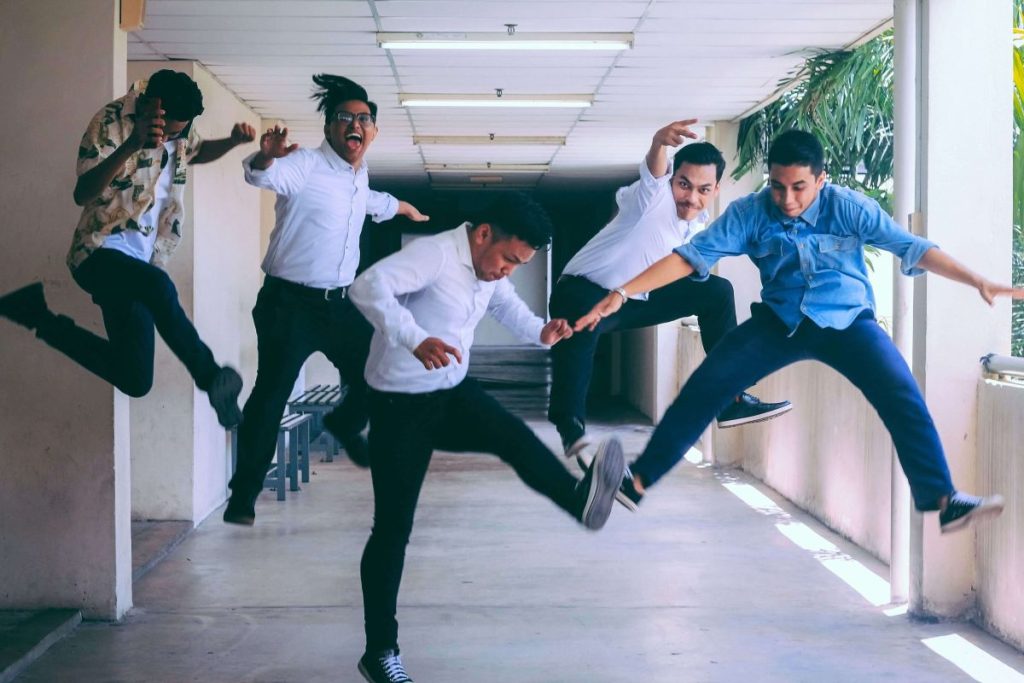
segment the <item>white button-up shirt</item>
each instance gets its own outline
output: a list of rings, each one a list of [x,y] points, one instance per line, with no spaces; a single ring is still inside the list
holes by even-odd
[[[243,161],[246,182],[257,187],[274,191],[278,195],[275,205],[276,222],[262,266],[264,273],[292,282],[318,288],[333,288],[352,284],[359,261],[359,240],[366,213],[377,223],[391,219],[397,213],[398,201],[392,195],[370,190],[365,160],[357,170],[341,158],[325,140],[318,149],[298,149],[285,157],[277,159],[264,171],[250,166],[256,152]]]
[[[621,286],[641,273],[654,263],[670,254],[674,248],[686,243],[708,223],[708,217],[705,212],[692,222],[679,219],[670,184],[670,172],[656,178],[652,175],[645,161],[640,164],[640,179],[631,185],[620,188],[616,194],[618,209],[616,216],[573,257],[563,270],[563,275],[581,276],[607,289]],[[634,299],[647,300],[647,293],[632,295]]]
[[[370,386],[380,391],[416,394],[455,387],[465,378],[476,327],[486,312],[526,342],[540,344],[540,335],[545,323],[519,297],[508,279],[486,282],[477,278],[472,262],[468,233],[471,224],[466,223],[453,230],[417,239],[365,271],[355,281],[349,291],[350,299],[375,328],[364,375]],[[441,369],[427,370],[412,353],[427,337],[435,337],[460,350],[463,362],[457,363],[450,355],[451,364]]]

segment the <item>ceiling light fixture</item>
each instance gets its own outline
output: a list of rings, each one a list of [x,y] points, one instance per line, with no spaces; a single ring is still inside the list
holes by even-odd
[[[399,102],[401,106],[410,107],[476,107],[537,108],[589,108],[593,102],[593,96],[582,94],[554,95],[515,95],[503,94],[499,88],[496,95],[472,94],[421,94],[403,93],[399,94]]]
[[[511,30],[507,32],[421,32],[377,33],[378,46],[387,49],[451,50],[534,50],[621,51],[633,48],[634,35],[629,33],[522,33]]]
[[[532,164],[524,163],[520,164],[510,163],[485,163],[481,164],[461,163],[446,164],[442,163],[425,163],[424,170],[428,172],[476,172],[545,173],[549,171],[549,164]]]
[[[417,135],[413,137],[414,144],[441,145],[552,145],[565,146],[567,137],[562,136],[523,136],[490,134],[488,135]]]
[[[472,183],[499,184],[503,182],[503,177],[491,175],[492,176],[469,176],[468,181]]]

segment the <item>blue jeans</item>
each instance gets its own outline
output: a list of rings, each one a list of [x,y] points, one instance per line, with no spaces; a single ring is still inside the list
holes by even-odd
[[[679,395],[666,412],[641,456],[630,468],[646,487],[656,482],[676,464],[718,414],[741,391],[767,375],[800,360],[818,360],[839,372],[856,386],[875,409],[890,433],[918,511],[938,510],[940,499],[954,490],[940,439],[916,382],[901,355],[868,310],[845,329],[820,328],[806,318],[791,338],[781,320],[763,304],[753,305],[753,317],[732,331],[715,346],[683,387]]]

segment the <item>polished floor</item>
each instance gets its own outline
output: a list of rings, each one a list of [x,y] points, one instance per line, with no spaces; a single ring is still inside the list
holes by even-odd
[[[965,623],[922,623],[874,602],[887,569],[741,474],[685,462],[652,491],[637,514],[617,508],[604,531],[589,533],[518,481],[509,469],[488,455],[438,453],[427,478],[409,551],[399,609],[403,658],[417,683],[815,682],[1021,681],[1024,656]],[[361,680],[355,669],[363,644],[358,561],[372,521],[369,474],[342,460],[316,464],[310,483],[281,503],[264,492],[253,529],[224,525],[216,512],[134,585],[135,609],[119,624],[85,623],[17,678],[24,683],[72,682],[341,682]],[[595,426],[596,433],[619,430],[631,455],[640,450],[651,427],[608,423]],[[940,654],[950,643],[971,654],[959,666]],[[558,438],[548,424],[532,419],[531,424],[552,447]]]

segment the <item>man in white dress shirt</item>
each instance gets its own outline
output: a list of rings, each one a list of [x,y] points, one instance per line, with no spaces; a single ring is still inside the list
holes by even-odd
[[[550,243],[551,223],[542,209],[524,194],[507,194],[481,213],[479,220],[433,236],[420,238],[368,269],[352,284],[351,299],[375,328],[365,375],[369,385],[370,429],[369,435],[370,463],[375,498],[374,523],[361,563],[367,646],[358,668],[368,681],[396,683],[410,681],[401,662],[397,638],[396,602],[418,496],[433,450],[493,453],[513,467],[522,480],[592,530],[604,526],[624,469],[622,447],[614,436],[603,442],[585,479],[577,481],[523,421],[508,412],[466,375],[475,328],[486,312],[526,342],[551,345],[572,335],[566,319],[554,319],[545,324],[518,296],[506,277]]]
[[[325,426],[337,436],[353,461],[365,463],[366,444],[360,433],[367,423],[363,370],[372,329],[347,298],[347,290],[355,276],[359,258],[359,241],[365,216],[369,214],[375,222],[387,221],[398,213],[418,222],[428,220],[411,205],[390,195],[370,190],[364,155],[377,134],[376,107],[362,87],[345,77],[321,74],[312,79],[320,89],[313,95],[325,116],[324,141],[318,149],[300,149],[287,141],[287,128],[274,127],[261,137],[260,150],[244,160],[245,178],[252,185],[277,192],[276,222],[262,266],[266,276],[253,311],[258,341],[258,369],[255,385],[243,409],[243,423],[239,429],[237,470],[230,483],[232,491],[223,521],[252,526],[255,518],[254,506],[274,453],[279,421],[300,369],[310,354],[321,350],[338,369],[349,390],[342,405],[325,418]]]
[[[670,175],[666,147],[678,146],[687,138],[697,137],[689,128],[697,119],[676,121],[657,131],[640,169],[640,180],[617,191],[618,214],[569,261],[552,291],[549,307],[552,315],[575,321],[609,293],[688,241],[708,223],[707,204],[717,196],[726,162],[717,148],[706,142],[689,144],[676,152]],[[599,335],[612,331],[648,327],[696,314],[705,351],[710,350],[725,334],[737,326],[733,289],[728,281],[712,274],[705,282],[684,279],[650,293],[629,297],[622,309],[600,322],[595,331],[582,330],[552,350],[552,383],[548,418],[558,429],[567,456],[580,454],[588,441],[585,434],[586,402]],[[781,415],[791,409],[790,402],[764,403],[744,392],[717,417],[719,427],[732,427]]]

